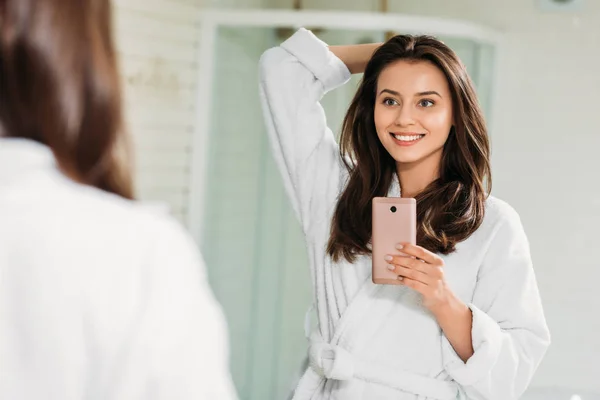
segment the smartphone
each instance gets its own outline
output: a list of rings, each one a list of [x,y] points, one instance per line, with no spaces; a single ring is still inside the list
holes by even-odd
[[[380,197],[375,197],[372,202],[372,281],[376,284],[389,284],[396,285],[400,284],[396,273],[388,269],[388,262],[384,260],[386,255],[394,255],[407,256],[394,247],[399,243],[407,243],[416,244],[416,200],[412,198]]]

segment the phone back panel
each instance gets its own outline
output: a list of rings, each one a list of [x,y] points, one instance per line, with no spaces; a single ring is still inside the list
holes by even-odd
[[[386,255],[405,255],[394,247],[399,243],[405,242],[407,243],[416,244],[416,200],[412,198],[375,197],[372,202],[372,279],[375,284],[400,284],[395,273],[387,268],[388,262],[384,259]]]

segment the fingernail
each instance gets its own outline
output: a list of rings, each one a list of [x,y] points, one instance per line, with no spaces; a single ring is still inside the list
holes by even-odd
[[[402,276],[398,276],[397,280],[398,279],[400,281],[404,280],[403,279],[403,277]]]
[[[397,244],[396,247],[396,249],[401,250],[405,247],[401,244]]]
[[[395,270],[395,266],[393,265],[388,265],[387,268],[391,271]]]
[[[386,257],[385,255],[385,260],[388,261],[394,260],[393,259],[393,257],[389,255],[387,255]]]

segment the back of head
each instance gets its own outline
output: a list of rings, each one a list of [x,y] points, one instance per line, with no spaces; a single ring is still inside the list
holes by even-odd
[[[110,0],[0,0],[0,113],[0,136],[30,139],[50,146],[62,170],[73,179],[128,198],[134,198],[128,159],[128,143],[122,129],[121,92],[112,35]]]

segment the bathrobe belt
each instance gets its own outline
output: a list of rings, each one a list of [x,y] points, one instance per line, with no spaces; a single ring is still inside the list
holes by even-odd
[[[309,350],[309,360],[311,369],[321,377],[334,380],[344,380],[359,379],[388,386],[396,389],[433,399],[442,400],[455,400],[459,394],[458,385],[454,382],[440,380],[409,372],[364,360],[354,356],[348,351],[340,346],[327,343],[322,340],[319,335],[312,333]]]

